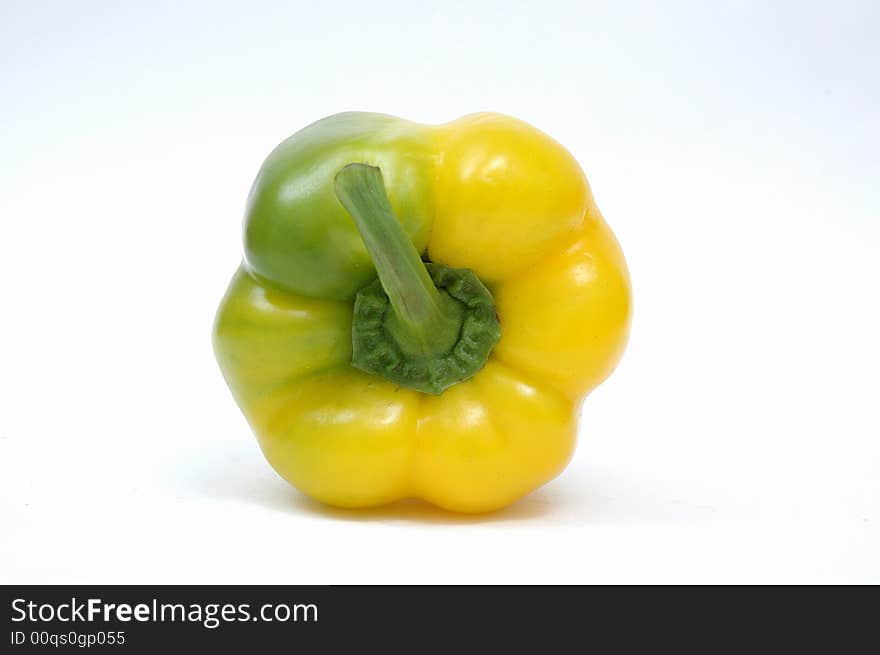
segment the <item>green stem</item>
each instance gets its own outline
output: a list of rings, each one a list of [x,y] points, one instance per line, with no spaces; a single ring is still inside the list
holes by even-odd
[[[341,169],[335,178],[335,191],[339,200],[354,220],[376,268],[382,286],[389,299],[393,314],[384,325],[406,354],[418,357],[429,357],[446,352],[457,342],[460,333],[463,316],[460,304],[437,289],[417,251],[395,216],[385,191],[382,174],[379,168],[360,163],[352,163]]]

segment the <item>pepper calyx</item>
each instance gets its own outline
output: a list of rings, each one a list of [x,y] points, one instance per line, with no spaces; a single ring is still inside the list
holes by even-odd
[[[423,262],[395,216],[386,194],[380,169],[355,162],[346,166],[336,176],[336,195],[356,223],[378,273],[378,279],[360,290],[355,297],[352,326],[352,366],[405,387],[437,396],[451,386],[476,374],[485,364],[500,335],[500,326],[491,294],[473,271]]]

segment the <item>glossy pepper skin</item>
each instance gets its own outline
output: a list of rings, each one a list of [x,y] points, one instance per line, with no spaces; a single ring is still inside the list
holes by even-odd
[[[456,512],[485,512],[508,505],[561,473],[574,449],[581,399],[609,375],[625,349],[630,324],[631,292],[626,265],[618,243],[596,207],[585,176],[575,159],[557,142],[524,122],[495,113],[474,114],[440,126],[427,126],[380,114],[343,113],[317,121],[280,144],[267,158],[251,190],[244,223],[245,260],[233,278],[215,319],[214,346],[221,370],[271,466],[292,485],[321,502],[340,507],[369,507],[413,496]],[[417,252],[434,263],[472,270],[493,296],[501,335],[484,367],[435,396],[402,386],[352,367],[352,311],[356,292],[376,279],[376,269],[357,226],[334,191],[334,177],[353,161],[380,168],[390,204]]]

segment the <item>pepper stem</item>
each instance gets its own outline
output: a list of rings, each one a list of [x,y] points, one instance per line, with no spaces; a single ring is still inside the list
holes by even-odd
[[[444,291],[438,290],[414,246],[394,214],[386,193],[381,169],[362,163],[352,163],[341,169],[335,178],[335,192],[339,200],[354,220],[375,266],[381,285],[388,297],[393,314],[386,319],[385,327],[404,353],[413,357],[430,357],[448,352],[458,341],[463,319],[463,308]]]

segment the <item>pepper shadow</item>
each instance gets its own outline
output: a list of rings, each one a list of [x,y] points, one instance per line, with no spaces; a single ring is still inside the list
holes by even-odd
[[[250,504],[281,513],[314,517],[330,521],[461,525],[465,524],[552,525],[573,526],[654,522],[663,524],[683,522],[702,523],[712,520],[716,510],[711,504],[678,498],[671,494],[663,481],[645,480],[636,475],[593,468],[567,471],[565,475],[504,509],[486,514],[460,514],[447,511],[420,500],[410,499],[375,508],[361,509],[340,509],[321,504],[300,493],[278,476],[267,464],[256,447],[241,442],[213,450],[194,450],[182,453],[172,460],[168,483],[181,495],[195,495],[225,502]]]
[[[553,514],[553,506],[534,494],[517,502],[506,508],[494,512],[475,514],[464,514],[448,511],[416,498],[402,500],[379,507],[360,509],[346,509],[327,506],[291,489],[286,505],[286,510],[310,514],[331,520],[366,522],[410,522],[444,524],[486,524],[540,519]]]

